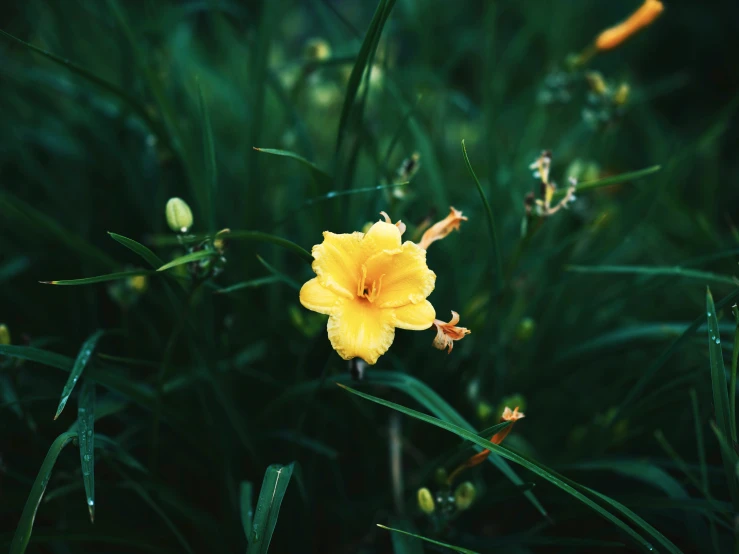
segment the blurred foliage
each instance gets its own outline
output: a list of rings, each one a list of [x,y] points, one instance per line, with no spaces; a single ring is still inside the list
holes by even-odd
[[[435,416],[464,430],[491,428],[509,401],[525,406],[526,414],[503,446],[588,488],[593,501],[643,535],[645,527],[594,490],[637,514],[685,552],[727,552],[734,543],[736,474],[730,470],[736,431],[714,399],[732,365],[737,232],[739,71],[733,53],[739,50],[737,2],[671,2],[654,25],[577,69],[567,64],[604,28],[623,19],[640,3],[384,0],[379,3],[317,0],[135,2],[26,0],[7,2],[1,10],[0,71],[0,324],[0,543],[19,549],[19,521],[34,524],[27,552],[236,552],[297,552],[423,552],[454,544],[463,551],[580,552],[639,549],[637,540],[526,466],[508,465],[521,480],[511,480],[498,456],[464,474],[465,491],[434,498],[420,510],[417,490],[444,491],[444,473],[475,452],[467,441],[339,390],[336,381]],[[430,247],[427,261],[439,278],[431,300],[442,320],[454,309],[472,332],[448,354],[431,349],[433,332],[398,332],[392,349],[356,381],[357,364],[341,361],[326,339],[325,318],[299,306],[297,287],[313,275],[304,256],[327,229],[339,233],[360,230],[383,210],[406,223],[412,241],[452,205],[469,217],[459,231]],[[568,207],[544,218],[527,209],[526,195],[544,190],[528,167],[545,150],[551,151],[555,206],[572,177],[585,184],[658,165],[661,171],[577,192]],[[164,207],[171,196],[184,199],[193,210],[192,238],[179,239],[168,227]],[[94,525],[88,512],[92,442],[79,441],[85,406],[94,410]],[[495,225],[500,272],[491,256],[488,215],[462,155],[462,139]],[[74,363],[85,384],[96,382],[97,396],[65,384]],[[82,286],[38,284],[126,273]],[[74,407],[53,419],[62,391],[69,389]],[[706,284],[714,291],[717,321],[706,320]],[[376,523],[428,538],[429,543],[377,528]],[[725,340],[708,350],[708,325]],[[188,254],[167,272],[155,269]]]

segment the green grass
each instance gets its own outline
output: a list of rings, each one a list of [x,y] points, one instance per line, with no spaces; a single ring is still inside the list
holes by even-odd
[[[7,325],[9,344],[0,344],[0,545],[13,552],[365,552],[369,553],[474,552],[729,552],[737,548],[736,399],[739,234],[736,145],[739,74],[727,53],[739,49],[736,6],[727,0],[710,8],[670,1],[656,24],[570,73],[565,61],[641,3],[567,2],[379,0],[105,2],[14,0],[0,10],[0,322]],[[428,250],[427,262],[438,278],[430,299],[440,320],[454,310],[471,333],[448,354],[432,349],[433,331],[398,331],[392,348],[358,380],[354,366],[332,351],[324,317],[300,306],[298,290],[311,276],[312,249],[325,232],[359,232],[383,211],[407,226],[403,239],[418,241],[426,228],[446,215],[451,204],[470,219]],[[566,197],[570,176],[577,180],[574,201],[550,216],[536,215],[542,187],[528,167],[545,149],[552,152],[553,207]],[[169,197],[182,197],[192,209],[195,223],[185,236],[169,231],[164,208]],[[488,442],[507,403],[526,412],[500,447]],[[493,454],[448,486],[445,477],[472,455],[488,447]],[[476,500],[464,511],[449,498],[462,480],[472,483]],[[589,89],[585,71],[599,71],[611,89],[601,96]],[[416,504],[422,486],[433,493],[435,511],[426,515]],[[631,88],[626,105],[615,105],[612,93],[624,82]],[[416,152],[420,166],[406,171]]]

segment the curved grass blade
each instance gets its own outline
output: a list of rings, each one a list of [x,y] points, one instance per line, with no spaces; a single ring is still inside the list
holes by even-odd
[[[253,528],[253,484],[247,480],[240,483],[240,512],[242,525],[247,541],[250,541]]]
[[[253,147],[254,150],[260,152],[294,159],[308,168],[313,178],[317,183],[328,187],[332,181],[332,176],[312,162],[296,153],[285,150],[265,148]]]
[[[576,193],[579,193],[606,186],[633,180],[641,178],[645,176],[653,174],[661,170],[661,165],[656,165],[644,169],[592,181],[586,182],[578,183],[576,189]],[[557,201],[562,199],[566,193],[566,189],[562,188],[555,191],[553,195],[552,201]]]
[[[92,277],[66,280],[40,281],[41,284],[46,284],[64,286],[72,286],[85,285],[118,280],[125,279],[129,277],[151,275],[156,273],[155,271],[145,270],[132,270],[130,271],[120,272]]]
[[[98,330],[89,337],[82,346],[72,368],[70,375],[63,389],[61,399],[54,418],[56,420],[62,412],[77,382],[88,363],[97,344],[100,338],[104,334],[104,330]]]
[[[24,554],[31,535],[35,516],[49,481],[53,468],[62,449],[77,436],[77,432],[67,432],[58,436],[51,446],[42,464],[25,505],[10,548],[10,554]]]
[[[161,267],[165,262],[150,249],[134,240],[129,238],[112,232],[108,232],[110,237],[121,244],[141,257],[155,269]]]
[[[65,59],[22,40],[4,31],[0,30],[0,35],[23,46],[28,49],[43,56],[117,97],[130,107],[147,125],[150,129],[156,133],[159,138],[166,139],[162,134],[160,126],[152,118],[143,106],[136,100],[118,87],[95,75],[89,71]]]
[[[19,256],[0,264],[0,283],[7,281],[22,273],[30,267],[30,259],[25,256]]]
[[[357,396],[395,410],[453,433],[524,467],[535,474],[550,482],[559,488],[582,502],[626,533],[646,550],[655,550],[648,541],[628,525],[577,489],[590,490],[574,482],[557,474],[548,468],[522,455],[492,443],[470,431],[455,425],[422,413],[350,388],[344,385],[337,383],[340,387]],[[681,554],[680,550],[653,527],[623,506],[621,511],[639,527],[657,540],[670,552],[674,554]],[[612,500],[613,506],[622,506]],[[597,496],[602,497],[598,492]]]
[[[95,436],[94,432],[95,412],[95,386],[92,381],[86,380],[81,389],[78,404],[78,418],[77,422],[80,457],[83,480],[90,520],[94,523],[95,508],[94,457]]]
[[[294,462],[287,465],[274,464],[269,466],[266,470],[257,504],[247,550],[247,554],[266,554],[278,519],[281,504],[294,469]]]
[[[494,216],[490,205],[483,189],[472,167],[468,157],[464,140],[462,140],[462,144],[463,156],[467,167],[474,180],[486,211],[488,230],[491,241],[491,252],[493,260],[493,265],[495,273],[495,281],[496,285],[495,292],[498,293],[502,290],[503,284],[502,262],[501,261],[499,245],[497,236]]]
[[[163,265],[156,270],[158,272],[165,271],[174,267],[196,261],[219,256],[218,252],[206,250],[200,250],[202,251],[193,252],[177,258]]]
[[[201,120],[203,135],[203,142],[205,173],[204,177],[205,197],[205,209],[208,219],[208,227],[211,232],[215,232],[215,198],[218,178],[217,171],[215,144],[209,112],[205,103],[202,88],[198,80],[197,86]]]
[[[564,267],[567,271],[579,273],[616,274],[644,275],[649,276],[672,276],[700,280],[706,283],[717,283],[735,286],[739,286],[739,281],[731,277],[702,271],[683,268],[678,266],[672,267],[648,266],[614,266],[610,265],[594,266],[586,266],[572,265]]]
[[[706,308],[708,323],[708,340],[711,376],[715,414],[716,426],[723,437],[731,437],[730,406],[727,388],[728,386],[724,364],[718,325],[718,320],[715,305],[709,288],[706,288]],[[736,454],[732,454],[733,449],[722,448],[721,453],[730,495],[735,506],[739,506],[739,492],[737,485],[735,469]]]
[[[271,275],[242,282],[215,291],[216,294],[226,294],[245,289],[259,287],[263,285],[276,283],[279,282],[283,282],[281,278],[275,275]]]
[[[264,260],[261,256],[257,255],[258,261],[269,271],[276,277],[281,281],[296,290],[300,290],[301,285],[291,278],[275,268],[270,264]]]
[[[427,542],[440,546],[444,547],[462,554],[478,554],[477,552],[445,543],[428,538],[412,533],[398,529],[388,527],[377,523],[377,527],[393,532],[403,534]]]

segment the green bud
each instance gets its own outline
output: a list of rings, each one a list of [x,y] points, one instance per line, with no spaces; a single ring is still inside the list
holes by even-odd
[[[534,320],[529,317],[524,317],[519,323],[516,330],[516,338],[523,342],[528,341],[532,337],[534,333],[536,328],[536,324]]]
[[[447,481],[448,475],[447,471],[444,468],[440,467],[436,469],[434,478],[436,483],[440,485],[445,485]]]
[[[9,330],[5,324],[0,324],[0,345],[11,345],[11,338]]]
[[[454,501],[457,509],[461,511],[466,510],[471,506],[475,499],[476,495],[476,488],[471,482],[467,481],[460,484],[456,489],[454,493]]]
[[[433,497],[429,489],[425,487],[419,489],[417,494],[418,504],[419,508],[426,514],[432,514],[435,510],[435,505]]]
[[[193,223],[193,216],[190,208],[184,200],[174,197],[167,202],[165,212],[168,225],[175,232],[186,233]]]

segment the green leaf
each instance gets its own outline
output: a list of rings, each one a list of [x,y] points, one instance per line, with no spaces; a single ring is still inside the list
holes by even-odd
[[[424,541],[440,546],[444,547],[457,552],[464,554],[478,554],[477,552],[445,543],[431,539],[412,533],[398,529],[393,528],[389,527],[379,524],[377,524],[378,527],[392,532],[399,533],[413,537],[418,539]]]
[[[275,149],[253,147],[254,150],[260,152],[294,159],[307,167],[316,183],[327,186],[332,182],[332,176],[312,162],[300,155],[290,151]]]
[[[88,363],[99,340],[104,333],[104,330],[98,330],[89,337],[82,346],[75,361],[68,379],[63,389],[61,397],[54,419],[56,420],[62,412],[78,380],[81,376]]]
[[[266,554],[278,519],[280,507],[294,468],[294,462],[287,465],[274,464],[269,466],[266,470],[258,500],[248,546],[247,554]]]
[[[155,269],[164,265],[164,261],[152,251],[150,249],[134,240],[112,232],[108,232],[109,236],[121,244],[141,257]]]
[[[279,282],[283,282],[281,278],[275,275],[268,276],[249,280],[223,288],[216,291],[217,294],[226,294],[245,289],[259,287],[263,285],[276,283]]]
[[[29,542],[35,517],[55,464],[58,457],[63,448],[77,436],[77,432],[67,432],[58,436],[51,446],[43,462],[31,489],[30,493],[23,510],[10,547],[10,554],[23,554]]]
[[[215,144],[210,116],[203,94],[202,88],[198,80],[197,86],[201,120],[203,135],[203,143],[205,174],[203,179],[205,190],[205,209],[208,219],[208,227],[211,232],[215,232],[216,219],[215,208],[215,199],[218,179]]]
[[[300,290],[301,285],[291,278],[275,268],[270,264],[264,260],[261,256],[257,255],[258,261],[269,271],[276,277],[281,281],[285,283],[289,286],[296,290]]]
[[[603,501],[607,498],[560,475],[540,464],[520,454],[494,444],[470,431],[422,413],[350,388],[344,385],[336,383],[342,388],[353,394],[376,403],[390,408],[453,433],[524,467],[535,474],[545,479],[582,502],[623,531],[644,548],[653,550],[652,546],[647,540],[625,523],[603,508],[597,503],[577,489],[582,489],[595,494]],[[681,553],[679,549],[649,524],[618,503],[609,499],[609,501],[644,531],[652,536],[673,554]]]
[[[730,382],[729,388],[730,394],[730,408],[729,419],[731,427],[731,439],[735,444],[737,441],[736,414],[736,399],[737,369],[739,358],[739,307],[735,304],[732,308],[732,312],[735,318],[735,325],[732,358]]]
[[[495,291],[498,293],[502,290],[503,284],[502,264],[494,216],[490,205],[481,184],[476,175],[472,167],[468,157],[464,140],[462,140],[462,144],[463,156],[467,167],[476,185],[477,189],[486,211],[487,224],[491,242],[491,249],[492,261],[495,274],[494,278],[496,285]]]
[[[722,437],[730,437],[731,430],[729,398],[727,388],[728,386],[720,341],[719,329],[716,308],[710,290],[706,288],[706,314],[708,322],[708,338],[711,378],[716,425]],[[735,469],[736,455],[732,455],[733,449],[721,448],[722,458],[731,497],[735,506],[739,508],[739,493],[737,486]]]
[[[92,277],[76,279],[66,280],[40,281],[41,284],[45,284],[65,286],[70,286],[85,285],[118,280],[125,279],[136,276],[143,276],[156,274],[156,271],[144,270],[132,270],[130,271],[120,272]]]
[[[661,170],[661,165],[656,165],[644,169],[587,182],[578,183],[576,189],[577,194],[610,185],[638,179],[655,173]],[[566,195],[566,188],[561,188],[554,192],[552,200],[556,202],[560,200]]]
[[[240,483],[240,510],[242,525],[247,541],[250,541],[253,530],[253,484],[247,480]]]
[[[739,281],[729,276],[718,275],[713,273],[683,268],[678,266],[670,267],[648,266],[614,266],[610,265],[592,266],[586,266],[572,265],[565,268],[568,271],[579,273],[618,274],[624,274],[654,276],[673,276],[699,280],[705,283],[708,282],[724,284],[734,286],[739,286]]]
[[[157,272],[165,271],[174,267],[205,259],[219,256],[218,252],[207,250],[203,250],[190,253],[177,258],[163,265],[156,270]]]
[[[94,522],[95,508],[94,456],[95,436],[94,432],[95,412],[95,386],[93,382],[86,379],[80,392],[78,404],[78,416],[77,425],[82,474],[88,509],[91,521]]]

